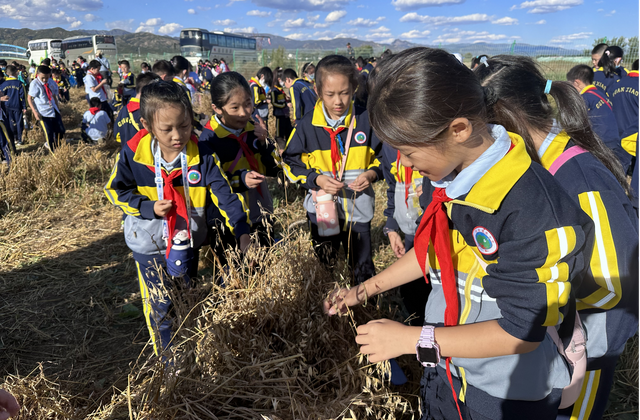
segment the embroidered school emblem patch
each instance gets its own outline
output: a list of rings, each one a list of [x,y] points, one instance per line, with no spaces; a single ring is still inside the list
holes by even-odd
[[[366,134],[365,133],[361,131],[361,132],[356,133],[354,137],[357,144],[363,144],[366,142],[367,138]]]
[[[188,172],[188,180],[190,184],[196,184],[200,182],[201,178],[201,173],[196,170],[192,170]]]
[[[494,236],[486,229],[480,226],[473,229],[472,233],[474,241],[479,251],[484,255],[490,255],[495,253],[498,249],[498,245],[496,240]]]

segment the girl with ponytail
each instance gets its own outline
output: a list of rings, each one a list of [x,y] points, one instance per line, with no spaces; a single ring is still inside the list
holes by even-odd
[[[475,72],[484,87],[496,93],[497,101],[489,110],[489,121],[506,126],[507,130],[520,134],[526,140],[531,157],[552,173],[563,188],[593,221],[595,226],[595,239],[587,273],[575,291],[578,311],[588,335],[587,348],[588,361],[585,381],[593,385],[580,397],[573,407],[563,411],[566,418],[585,412],[584,419],[601,417],[605,409],[613,379],[615,364],[627,341],[638,329],[637,309],[638,259],[638,219],[627,195],[629,190],[622,167],[615,156],[592,131],[584,103],[576,90],[567,82],[553,82],[545,78],[531,58],[510,56],[496,56],[488,60],[487,65],[478,67]]]
[[[594,85],[605,92],[609,92],[613,90],[613,85],[622,77],[626,75],[627,71],[623,68],[619,67],[623,57],[623,50],[617,46],[609,46],[604,51],[598,62],[598,67],[594,69]]]

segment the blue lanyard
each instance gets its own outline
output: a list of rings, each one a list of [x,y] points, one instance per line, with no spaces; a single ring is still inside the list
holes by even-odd
[[[162,176],[161,157],[161,153],[159,145],[154,137],[152,144],[155,142],[154,160],[155,174],[155,182],[159,201],[164,199],[164,181]],[[189,192],[188,171],[186,149],[186,145],[180,153],[183,187],[187,217],[191,219],[191,209]],[[163,219],[163,238],[166,247],[170,237],[168,223],[166,216]],[[193,248],[193,239],[190,230],[191,225],[190,220],[187,221],[189,228],[189,236],[191,241],[191,245]]]
[[[336,139],[341,155],[344,155],[344,145],[342,140],[340,134],[338,134],[336,135]]]

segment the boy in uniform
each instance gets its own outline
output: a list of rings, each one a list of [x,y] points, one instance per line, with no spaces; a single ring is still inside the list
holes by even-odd
[[[313,87],[309,82],[298,77],[296,71],[290,68],[283,71],[283,75],[285,79],[285,87],[289,90],[295,123],[297,125],[302,118],[308,113],[314,110],[317,100],[317,96]]]
[[[135,76],[130,70],[130,65],[127,60],[123,60],[120,62],[121,78],[119,83],[118,90],[122,87],[122,105],[126,106],[130,99],[136,95]]]
[[[42,65],[38,67],[36,77],[30,85],[29,90],[28,102],[35,118],[41,125],[44,130],[45,136],[45,145],[52,153],[60,143],[65,133],[65,129],[60,114],[57,96],[58,96],[58,88],[56,84],[50,80],[51,74],[51,69],[46,66]]]
[[[61,103],[67,103],[70,99],[69,91],[70,85],[66,78],[63,75],[61,69],[57,68],[52,70],[52,76],[54,81],[58,87],[59,94],[59,98]]]
[[[101,105],[101,109],[107,113],[113,122],[113,113],[108,101],[107,92],[105,86],[107,83],[107,79],[100,74],[101,63],[97,60],[92,60],[89,64],[87,74],[84,78],[85,89],[87,102],[89,102],[91,98],[96,97],[100,99]]]
[[[0,97],[8,97],[2,103],[2,107],[6,117],[7,128],[10,135],[11,146],[15,151],[15,145],[22,145],[22,137],[24,129],[24,121],[23,116],[26,112],[26,98],[24,86],[16,77],[18,72],[17,68],[12,65],[8,65],[6,71],[6,77],[4,82],[0,84]]]
[[[117,115],[114,127],[114,134],[117,142],[122,143],[126,143],[131,139],[143,128],[140,122],[140,97],[142,88],[152,82],[161,79],[154,73],[151,72],[138,75],[137,80],[135,97],[130,99],[126,106],[123,107]]]

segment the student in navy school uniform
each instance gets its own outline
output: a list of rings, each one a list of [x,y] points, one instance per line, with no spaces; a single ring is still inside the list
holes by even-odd
[[[284,150],[286,143],[290,136],[292,129],[290,114],[287,98],[283,89],[284,83],[283,68],[278,68],[274,77],[274,84],[273,88],[270,92],[271,99],[271,103],[273,107],[273,113],[276,120],[276,126],[275,139],[279,149],[281,152]]]
[[[84,79],[84,83],[87,103],[91,98],[96,97],[100,99],[101,105],[101,109],[105,111],[109,116],[111,121],[113,121],[113,111],[108,102],[107,89],[104,87],[108,85],[107,79],[101,74],[100,69],[102,66],[101,62],[97,60],[91,60],[87,67],[87,71]]]
[[[122,60],[120,63],[119,68],[121,71],[121,79],[118,88],[122,87],[122,105],[126,106],[130,99],[136,96],[136,79],[134,74],[130,70],[130,64],[128,60]]]
[[[58,103],[58,86],[50,79],[51,75],[51,68],[47,66],[42,65],[38,67],[36,78],[30,84],[28,95],[28,102],[35,118],[41,124],[45,134],[45,146],[53,153],[63,139],[65,133],[65,129],[62,121]]]
[[[118,114],[114,126],[114,135],[117,142],[122,143],[126,143],[138,133],[142,127],[140,120],[140,97],[142,88],[155,80],[161,80],[155,73],[148,72],[137,76],[136,91],[136,95],[129,100],[126,106],[123,107]]]
[[[530,156],[548,170],[576,205],[593,220],[595,237],[592,253],[587,254],[588,270],[577,284],[573,285],[577,309],[588,338],[586,343],[587,369],[584,380],[583,390],[574,405],[560,410],[558,419],[600,419],[604,412],[613,382],[616,363],[627,342],[638,330],[638,218],[628,197],[628,186],[625,173],[614,155],[592,131],[582,100],[570,83],[547,80],[531,58],[503,55],[490,58],[487,66],[481,66],[474,71],[483,85],[495,98],[491,116],[492,120],[521,135],[525,140]],[[558,263],[552,273],[553,277],[564,276],[560,271],[565,269]],[[551,106],[548,94],[556,106]]]
[[[608,93],[612,85],[616,83],[620,78],[618,67],[623,57],[623,50],[617,46],[610,46],[605,49],[598,63],[598,67],[594,69],[594,80],[593,84],[599,89]]]
[[[264,122],[268,128],[269,107],[267,102],[268,92],[273,83],[273,71],[268,67],[263,67],[257,71],[257,75],[249,80],[249,85],[251,89],[251,95],[255,110],[258,115]]]
[[[628,72],[627,76],[621,79],[612,86],[612,91],[610,95],[613,105],[613,111],[616,117],[619,134],[621,138],[622,147],[631,155],[636,159],[636,146],[638,135],[639,101],[639,95],[638,60],[633,63],[632,70]]]
[[[308,112],[313,112],[318,98],[313,86],[307,81],[298,77],[294,69],[287,68],[283,73],[285,83],[285,87],[289,90],[295,124],[296,126]]]
[[[586,105],[591,125],[594,131],[606,145],[613,151],[620,161],[625,172],[631,164],[631,155],[623,149],[620,140],[620,136],[611,100],[593,85],[593,77],[594,73],[590,67],[586,65],[579,65],[572,68],[566,75],[567,79],[580,93]]]
[[[0,97],[7,96],[7,101],[2,101],[2,108],[4,109],[7,119],[7,127],[12,136],[12,146],[15,151],[15,145],[22,145],[22,139],[24,128],[24,121],[23,116],[26,112],[26,107],[27,101],[24,86],[16,77],[18,72],[17,68],[10,64],[6,69],[6,77],[4,82],[0,84]]]

